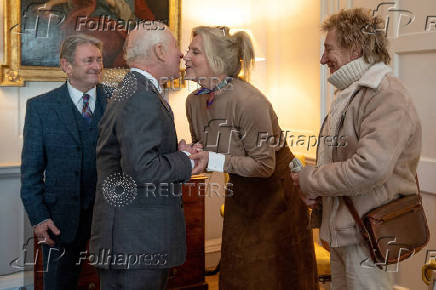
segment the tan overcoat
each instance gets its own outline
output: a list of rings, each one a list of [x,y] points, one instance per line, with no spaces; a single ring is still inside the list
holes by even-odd
[[[316,266],[311,231],[307,228],[308,220],[307,209],[299,199],[290,179],[288,165],[293,156],[285,142],[278,140],[281,132],[276,115],[271,105],[262,93],[248,83],[235,78],[228,86],[217,93],[211,106],[206,105],[209,95],[189,95],[187,99],[187,115],[190,125],[193,142],[200,142],[206,150],[225,154],[224,171],[230,174],[230,178],[225,203],[220,280],[220,289],[227,290],[271,289],[275,290],[288,289],[318,289]]]

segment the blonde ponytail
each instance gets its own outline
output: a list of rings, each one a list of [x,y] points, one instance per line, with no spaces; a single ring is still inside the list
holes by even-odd
[[[248,81],[250,78],[250,72],[254,65],[255,61],[255,54],[252,42],[250,37],[248,33],[244,31],[238,31],[231,36],[236,40],[237,45],[239,49],[239,53],[238,57],[242,65],[243,74],[243,78]]]
[[[192,36],[194,37],[198,35],[202,37],[203,43],[203,47],[206,57],[211,68],[216,74],[224,74],[231,77],[237,78],[243,68],[243,79],[248,81],[252,67],[254,66],[255,54],[252,41],[248,33],[244,31],[238,31],[230,35],[228,27],[224,26],[217,27],[203,26],[198,26],[193,29]]]

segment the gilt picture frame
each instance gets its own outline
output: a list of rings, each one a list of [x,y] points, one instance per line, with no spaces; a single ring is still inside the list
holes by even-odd
[[[66,0],[3,0],[3,61],[0,67],[0,86],[24,86],[26,81],[64,81],[66,76],[59,67],[59,49],[62,39],[72,33],[82,33],[89,34],[101,39],[103,43],[103,53],[105,68],[105,72],[126,68],[122,58],[122,47],[125,36],[133,29],[139,25],[143,25],[153,29],[159,29],[159,22],[167,24],[173,32],[180,44],[181,10],[181,0],[170,0],[162,5],[162,0],[92,0],[88,1]],[[95,1],[91,7],[87,4]]]

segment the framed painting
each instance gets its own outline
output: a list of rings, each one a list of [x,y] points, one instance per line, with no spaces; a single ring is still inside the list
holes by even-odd
[[[168,25],[180,42],[180,28],[181,0],[28,0],[3,0],[3,60],[0,70],[0,86],[23,86],[25,81],[64,81],[66,76],[59,68],[59,49],[63,39],[67,36],[76,33],[88,34],[98,38],[103,42],[103,59],[105,72],[127,68],[123,59],[123,48],[124,40],[128,33],[141,25],[149,29],[159,29],[160,23]]]

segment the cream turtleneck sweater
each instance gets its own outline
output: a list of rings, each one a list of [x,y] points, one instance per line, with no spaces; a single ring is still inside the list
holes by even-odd
[[[357,87],[357,82],[368,69],[370,65],[366,63],[362,57],[361,57],[342,66],[335,72],[331,75],[328,81],[338,89],[335,98],[330,107],[328,118],[325,125],[324,132],[327,132],[329,136],[336,136],[341,116],[352,95]],[[332,162],[332,146],[327,146],[320,141],[318,152],[318,156],[317,165],[320,166]]]

